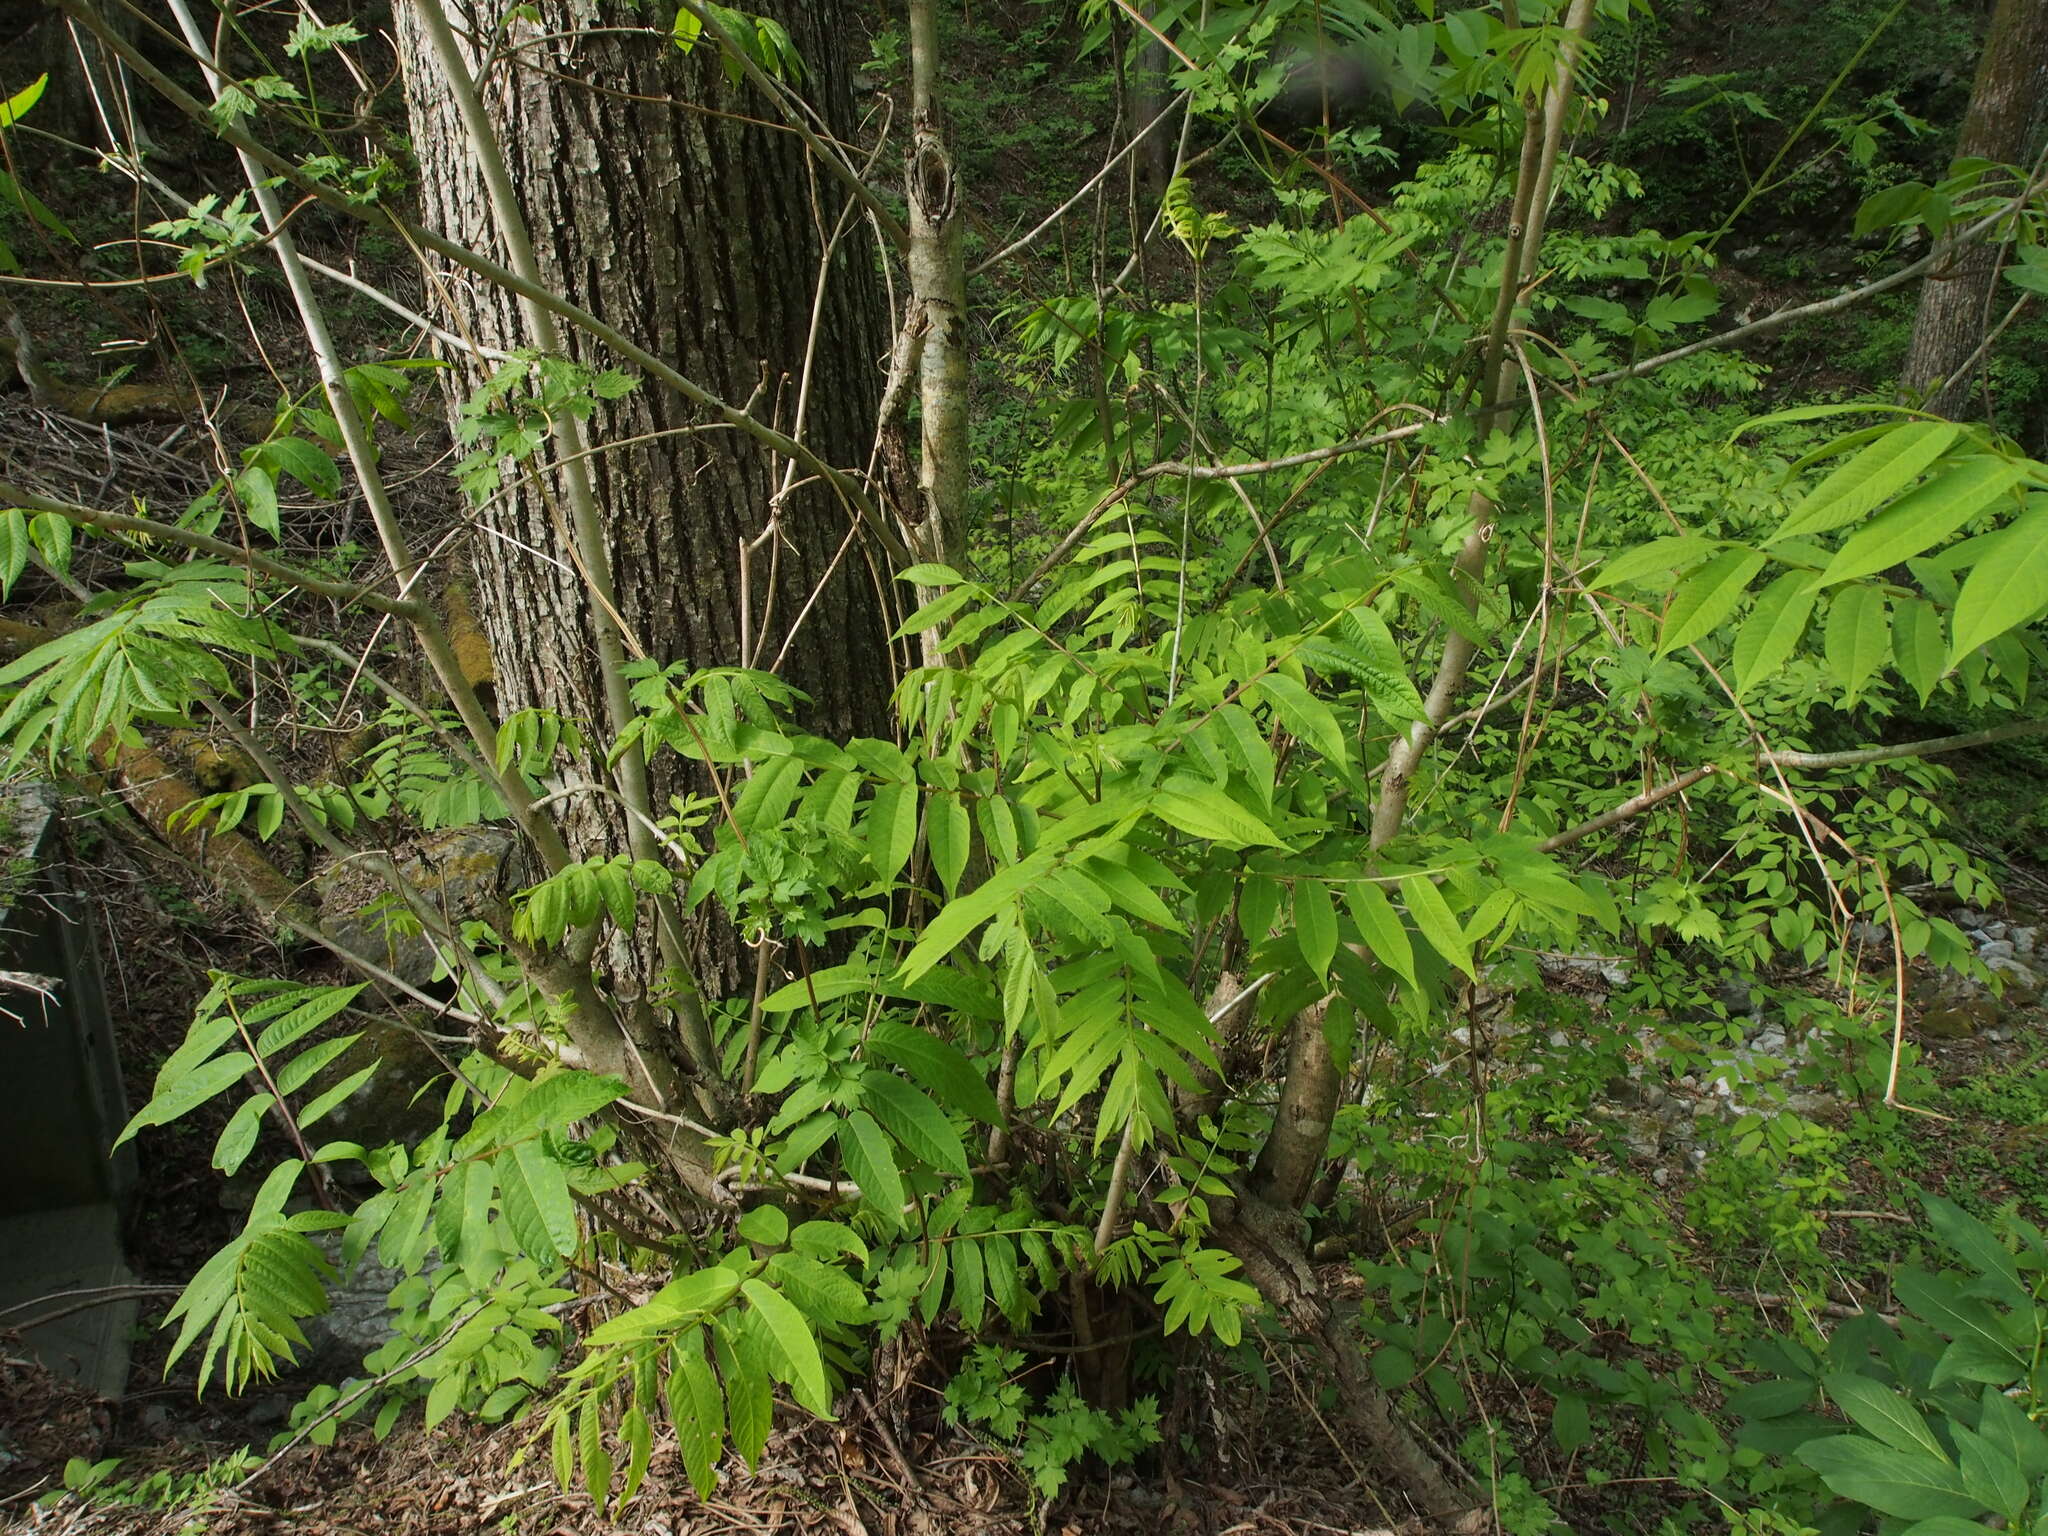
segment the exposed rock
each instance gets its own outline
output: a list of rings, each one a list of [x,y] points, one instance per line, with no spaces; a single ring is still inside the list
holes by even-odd
[[[1975,930],[1981,928],[1988,919],[1985,914],[1968,907],[1962,907],[1955,910],[1952,917],[1957,927],[1966,930]]]
[[[1749,1014],[1753,1009],[1752,994],[1755,983],[1751,977],[1728,976],[1717,985],[1715,997],[1731,1016]]]
[[[1985,961],[1988,968],[2004,979],[2004,1002],[2009,1005],[2027,1006],[2039,1000],[2042,993],[2042,984],[2037,972],[2024,962],[2015,958],[1993,957],[1986,956]]]
[[[343,1054],[328,1075],[336,1081],[375,1062],[374,1073],[321,1122],[321,1139],[343,1139],[374,1149],[395,1141],[414,1143],[440,1124],[441,1087],[421,1094],[421,1085],[440,1079],[446,1067],[415,1031],[395,1022],[372,1022],[362,1029],[362,1037]],[[336,1170],[345,1173],[357,1165],[342,1163]]]
[[[402,1271],[377,1264],[373,1254],[366,1254],[351,1271],[344,1271],[340,1258],[340,1232],[312,1233],[312,1240],[321,1247],[342,1277],[329,1286],[330,1310],[302,1322],[309,1346],[304,1362],[307,1371],[320,1379],[338,1380],[361,1371],[363,1357],[393,1337],[388,1295],[405,1277]]]
[[[2039,930],[2038,926],[2012,926],[2007,936],[2014,947],[2016,953],[2021,956],[2030,956],[2036,952]]]
[[[514,833],[499,827],[473,827],[434,836],[398,858],[398,869],[436,904],[452,925],[493,916],[507,897],[531,881],[532,875]],[[437,963],[433,948],[376,872],[358,860],[332,866],[316,880],[322,926],[335,940],[419,988],[433,982]]]
[[[2001,960],[2013,960],[2016,956],[2015,947],[2011,942],[2001,939],[1980,943],[1978,954],[1979,959],[1990,965]]]
[[[1631,977],[1627,968],[1613,959],[1596,955],[1546,955],[1541,958],[1541,967],[1548,973],[1575,975],[1588,978],[1596,978],[1609,989],[1619,989],[1627,986]]]
[[[2008,939],[2010,930],[2009,925],[2002,921],[1992,921],[1986,923],[1979,931],[1981,941],[2004,941]]]
[[[1915,1027],[1918,1034],[1924,1038],[1943,1040],[1973,1039],[1980,1031],[1997,1022],[1998,1005],[1987,997],[1977,997],[1929,1008],[1923,1012]]]

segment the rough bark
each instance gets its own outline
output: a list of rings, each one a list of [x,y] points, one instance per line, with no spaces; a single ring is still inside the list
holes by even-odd
[[[1973,243],[1941,266],[1922,287],[1913,333],[1899,379],[1901,397],[1915,400],[1925,395],[1928,408],[1952,417],[1965,408],[1980,348],[1995,317],[2001,242],[1994,240]],[[1997,0],[1956,149],[1956,160],[1985,159],[2005,166],[2026,160],[2048,84],[2048,0]],[[1985,190],[2011,192],[2009,178],[2001,178]]]
[[[877,272],[857,218],[842,220],[844,191],[816,171],[770,101],[728,82],[708,38],[686,54],[627,6],[485,2],[468,11],[470,60],[527,220],[542,280],[725,399],[756,401],[756,412],[839,466],[864,465],[872,441],[883,345]],[[665,664],[774,666],[813,699],[802,723],[833,738],[886,733],[892,672],[880,580],[864,545],[848,542],[851,514],[827,488],[785,482],[785,465],[730,430],[686,431],[703,423],[688,404],[651,381],[618,401],[599,401],[585,428],[627,643]],[[522,480],[485,508],[472,549],[480,621],[492,645],[502,707],[543,706],[591,723],[606,718],[588,585],[570,558],[562,488],[547,474]],[[404,4],[397,12],[427,222],[470,247],[502,256],[479,173],[419,22]],[[835,135],[853,136],[841,4],[776,0],[750,7],[786,25],[809,68],[799,87]],[[454,329],[487,346],[515,350],[530,343],[511,295],[451,274],[438,286]],[[568,842],[580,856],[625,849],[626,823],[612,799],[594,794],[564,807]],[[712,991],[739,987],[745,968],[730,930],[698,934],[700,980]],[[646,994],[658,984],[652,945],[614,956],[622,989]],[[672,758],[653,765],[653,804],[695,787]],[[614,361],[579,335],[567,343],[576,359],[604,368]],[[457,359],[455,398],[481,382],[483,366]]]

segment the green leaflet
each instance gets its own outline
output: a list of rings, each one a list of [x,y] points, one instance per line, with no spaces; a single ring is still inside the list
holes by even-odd
[[[1598,590],[1610,590],[1620,586],[1647,582],[1661,587],[1668,573],[1708,557],[1720,547],[1718,541],[1700,536],[1666,536],[1625,551],[1603,566],[1590,584]]]
[[[1160,820],[1189,835],[1230,846],[1282,846],[1281,840],[1263,820],[1236,802],[1218,787],[1191,779],[1173,779],[1156,791],[1149,807]]]
[[[927,803],[927,833],[933,869],[949,895],[956,892],[969,855],[972,837],[970,818],[965,805],[958,793],[944,792],[933,795]]]
[[[320,1042],[297,1054],[274,1073],[275,1087],[280,1094],[293,1094],[307,1084],[324,1068],[362,1037],[358,1032]]]
[[[981,1073],[957,1047],[931,1033],[899,1021],[885,1018],[879,1021],[869,1035],[866,1051],[898,1066],[932,1090],[947,1107],[994,1126],[1000,1117],[997,1102]]]
[[[901,1228],[907,1196],[888,1139],[876,1121],[865,1110],[854,1110],[842,1121],[836,1137],[845,1171],[861,1189],[863,1203],[893,1228]]]
[[[239,1106],[218,1137],[211,1164],[229,1177],[237,1173],[254,1146],[261,1127],[263,1113],[276,1101],[272,1095],[266,1092],[254,1095]]]
[[[1259,798],[1261,810],[1270,815],[1275,784],[1276,762],[1270,745],[1254,719],[1240,704],[1229,704],[1217,711],[1217,717],[1254,792]]]
[[[1893,626],[1894,662],[1901,676],[1916,692],[1924,706],[1947,671],[1948,649],[1941,613],[1933,604],[1919,598],[1901,598],[1897,602]]]
[[[1982,555],[1957,597],[1952,622],[1951,665],[2006,632],[2026,623],[2048,606],[2048,496],[2029,497],[2029,510],[1997,537],[1995,544]]]
[[[1822,585],[1830,585],[1889,569],[1921,554],[1950,537],[1972,519],[2007,495],[2026,473],[2025,466],[2002,458],[1983,456],[1968,460],[1909,492],[1852,537],[1840,549],[1822,575]]]
[[[2033,1305],[2032,1292],[2013,1255],[1989,1226],[1948,1199],[1928,1195],[1923,1202],[1930,1226],[1943,1243],[1981,1277],[1971,1289],[1979,1294],[1990,1294],[2006,1304],[2023,1311]]]
[[[1959,429],[1951,423],[1918,421],[1890,430],[1826,478],[1799,505],[1769,543],[1829,530],[1854,522],[1912,484],[1956,439]]]
[[[1301,682],[1277,671],[1260,678],[1251,691],[1272,705],[1276,715],[1293,735],[1316,751],[1341,773],[1348,767],[1350,755],[1345,735],[1329,705],[1317,697]]]
[[[1298,943],[1305,959],[1320,978],[1327,980],[1331,960],[1337,947],[1338,931],[1335,910],[1327,887],[1317,878],[1301,878],[1294,885],[1294,910]]]
[[[211,1061],[165,1084],[160,1080],[154,1097],[125,1126],[115,1143],[117,1147],[127,1141],[140,1129],[174,1120],[240,1081],[256,1064],[247,1052],[237,1051]]]
[[[1363,941],[1378,962],[1392,970],[1413,990],[1417,984],[1412,944],[1406,929],[1380,885],[1374,881],[1359,880],[1346,887],[1347,906]]]
[[[1405,658],[1383,619],[1373,608],[1361,605],[1347,610],[1345,619],[1369,669],[1361,675],[1369,697],[1381,715],[1396,721],[1420,719],[1424,713],[1423,700],[1407,673]]]
[[[301,1130],[311,1126],[351,1096],[378,1071],[379,1061],[373,1061],[331,1086],[314,1099],[301,1107],[294,1122]]]
[[[1674,593],[1665,614],[1659,655],[1691,644],[1707,636],[1734,612],[1749,584],[1766,563],[1767,556],[1755,551],[1732,549],[1713,557],[1688,576]]]
[[[1981,1398],[1978,1434],[2031,1480],[2048,1476],[2048,1430],[2032,1422],[2022,1408],[1994,1385],[1986,1384]]]
[[[869,1306],[859,1284],[843,1270],[801,1253],[778,1253],[768,1261],[768,1272],[782,1292],[793,1297],[809,1316],[834,1324],[855,1324],[866,1318]]]
[[[629,1407],[620,1419],[619,1435],[628,1447],[628,1463],[617,1499],[613,1507],[615,1511],[631,1501],[644,1479],[652,1454],[652,1428],[644,1409],[636,1402]]]
[[[31,546],[27,515],[20,509],[0,510],[0,602],[9,599],[15,584],[26,569]]]
[[[566,1256],[575,1253],[578,1235],[575,1209],[563,1170],[535,1141],[522,1141],[494,1158],[503,1215],[515,1239],[526,1253],[537,1257],[550,1254]]]
[[[666,1397],[670,1420],[675,1429],[686,1472],[699,1497],[708,1497],[716,1485],[716,1468],[725,1435],[725,1406],[718,1384],[704,1353],[703,1330],[694,1328],[675,1340]]]
[[[916,980],[948,954],[961,940],[1015,899],[1032,882],[1043,878],[1055,865],[1051,851],[1043,851],[1002,870],[974,890],[953,898],[930,923],[901,965],[900,980],[906,983]]]
[[[1830,672],[1853,701],[1890,653],[1890,634],[1885,595],[1875,588],[1852,586],[1839,592],[1831,605],[1825,632],[1824,651]]]
[[[561,1130],[609,1105],[627,1093],[624,1081],[574,1069],[561,1069],[529,1083],[515,1077],[498,1105],[479,1117],[458,1145],[458,1152],[475,1152],[494,1145],[503,1146],[548,1130]]]
[[[1906,1519],[1924,1519],[1947,1515],[1966,1519],[1983,1513],[1985,1506],[1966,1492],[1959,1471],[1946,1461],[1925,1453],[1911,1453],[1856,1435],[1840,1435],[1809,1442],[1797,1450],[1798,1459],[1819,1473],[1831,1491],[1884,1513]]]
[[[1405,876],[1401,882],[1404,899],[1418,929],[1443,958],[1475,980],[1476,970],[1464,932],[1435,883],[1425,874]]]
[[[1809,622],[1818,594],[1813,576],[1805,571],[1790,571],[1775,579],[1757,599],[1732,649],[1739,697],[1758,679],[1774,674],[1793,653]]]
[[[899,874],[908,862],[915,845],[918,813],[918,788],[914,782],[888,782],[877,788],[869,807],[865,824],[866,844],[870,859],[879,878],[890,879]]]
[[[8,127],[15,123],[39,100],[47,86],[48,76],[45,72],[0,104],[0,128]]]
[[[920,1160],[943,1171],[965,1178],[969,1170],[963,1142],[945,1115],[927,1095],[887,1069],[870,1067],[862,1075],[862,1104],[891,1136]]]
[[[1844,1372],[1829,1375],[1824,1382],[1829,1395],[1857,1426],[1886,1444],[1908,1453],[1921,1452],[1946,1460],[1946,1454],[1922,1415],[1906,1399],[1878,1384],[1870,1377]]]
[[[776,1373],[791,1386],[800,1404],[820,1417],[831,1418],[831,1393],[811,1325],[800,1310],[777,1290],[757,1278],[744,1281],[741,1290],[763,1327],[780,1368]]]
[[[1976,1432],[1961,1424],[1951,1423],[1951,1432],[1955,1440],[1965,1491],[1993,1511],[2009,1518],[2016,1517],[2028,1502],[2029,1489],[2027,1480],[2011,1457]]]
[[[605,1447],[604,1422],[600,1403],[586,1400],[578,1413],[576,1435],[577,1461],[588,1493],[600,1511],[608,1500],[615,1464]]]

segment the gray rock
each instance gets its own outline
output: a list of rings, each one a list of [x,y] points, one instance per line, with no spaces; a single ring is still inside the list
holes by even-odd
[[[2038,1000],[2042,992],[2042,984],[2038,973],[2026,963],[2014,958],[1986,957],[1985,964],[1996,974],[2004,978],[2004,997],[2008,1004],[2028,1005]]]
[[[1753,1009],[1751,994],[1754,983],[1750,977],[1725,977],[1717,986],[1715,994],[1717,1000],[1731,1016],[1747,1014]]]
[[[327,1076],[337,1081],[366,1066],[376,1067],[370,1077],[320,1123],[321,1140],[340,1139],[375,1148],[395,1141],[416,1142],[440,1124],[441,1093],[420,1094],[419,1087],[446,1070],[427,1044],[402,1023],[380,1022],[367,1023],[360,1038],[338,1060]],[[354,1164],[339,1164],[336,1170],[345,1177],[359,1171]]]
[[[2036,952],[2039,930],[2037,926],[2013,926],[2008,935],[2009,941],[2013,944],[2016,954],[2023,956],[2030,956]]]
[[[2015,947],[2010,941],[1999,939],[1979,944],[1978,958],[1989,965],[2001,960],[2009,961],[2016,958]]]
[[[1996,1022],[1998,1017],[1998,1005],[1989,998],[1977,998],[1930,1008],[1924,1011],[1917,1024],[1917,1032],[1923,1039],[1944,1040],[1961,1040],[1975,1037],[1980,1031]]]
[[[1653,1171],[1651,1176],[1654,1184],[1661,1188],[1669,1186],[1672,1171],[1668,1168],[1660,1166]]]
[[[2010,930],[2008,924],[2002,921],[1986,922],[1979,931],[1980,941],[2003,941],[2008,939]]]
[[[452,924],[495,917],[510,895],[535,878],[516,836],[508,829],[484,826],[434,835],[396,859],[400,874],[421,889]],[[359,860],[332,865],[316,879],[322,927],[340,944],[388,970],[416,988],[432,983],[437,962],[432,944],[412,930],[417,926],[378,874]]]
[[[1955,910],[1952,915],[1952,919],[1959,928],[1966,930],[1974,930],[1982,927],[1987,920],[1986,915],[1967,906]]]
[[[360,1370],[363,1357],[394,1336],[387,1296],[405,1277],[401,1271],[377,1264],[373,1255],[366,1255],[351,1272],[343,1269],[340,1258],[340,1232],[312,1233],[312,1240],[324,1250],[341,1277],[329,1287],[329,1311],[301,1322],[309,1345],[304,1365],[314,1374],[337,1380]]]

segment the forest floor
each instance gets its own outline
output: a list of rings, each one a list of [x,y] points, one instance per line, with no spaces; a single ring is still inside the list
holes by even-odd
[[[1130,1471],[1085,1473],[1048,1503],[1009,1452],[944,1419],[942,1389],[964,1341],[929,1336],[889,1397],[850,1394],[836,1423],[790,1414],[771,1441],[757,1476],[731,1464],[712,1499],[693,1495],[672,1441],[658,1444],[646,1486],[626,1512],[604,1512],[584,1492],[561,1493],[523,1424],[487,1427],[455,1419],[429,1432],[410,1414],[380,1443],[362,1425],[345,1426],[332,1446],[295,1445],[275,1455],[293,1401],[318,1378],[302,1372],[240,1398],[196,1397],[190,1360],[165,1373],[168,1334],[138,1336],[129,1396],[105,1403],[30,1364],[0,1334],[0,1530],[83,1536],[97,1532],[247,1536],[285,1530],[320,1535],[502,1531],[511,1536],[837,1532],[900,1536],[1148,1531],[1156,1536],[1311,1536],[1403,1530],[1353,1456],[1357,1441],[1319,1398],[1313,1364],[1278,1337],[1261,1344],[1263,1381],[1220,1361],[1185,1355],[1157,1382],[1167,1444]],[[1888,1305],[1884,1277],[1914,1229],[1905,1216],[1919,1187],[1985,1210],[2010,1201],[2035,1220],[2048,1218],[2048,1016],[2040,1006],[2006,1006],[1996,1027],[1965,1038],[1921,1040],[1941,1118],[1908,1115],[1898,1135],[1859,1134],[1870,1108],[1842,1104],[1833,1115],[1857,1152],[1839,1208],[1863,1218],[1830,1223],[1825,1241],[1840,1310]],[[144,1094],[152,1065],[177,1044],[209,968],[247,969],[265,941],[140,843],[108,834],[92,854],[92,877],[118,934],[109,985],[123,1022],[131,1095]],[[178,1286],[240,1221],[207,1162],[216,1126],[196,1123],[158,1142],[144,1160],[129,1237],[137,1274],[162,1291],[143,1306],[145,1322],[158,1322]],[[2031,922],[2048,903],[2048,882],[2026,865],[2007,867],[2011,922]],[[98,1490],[84,1497],[62,1491],[71,1459],[120,1458]],[[1677,1227],[1685,1224],[1684,1172],[1665,1190]],[[1339,1263],[1327,1272],[1333,1293],[1358,1284]]]

